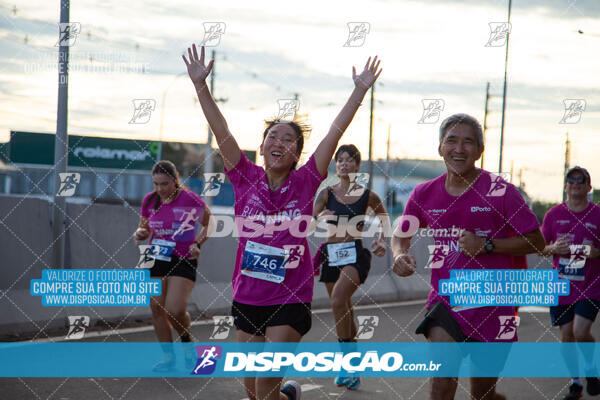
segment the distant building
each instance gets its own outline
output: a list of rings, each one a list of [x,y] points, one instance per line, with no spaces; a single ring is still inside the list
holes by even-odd
[[[145,194],[154,189],[150,172],[153,165],[161,158],[170,160],[176,165],[186,186],[200,195],[204,187],[204,162],[205,144],[135,140],[69,135],[68,152],[68,171],[80,173],[81,177],[74,196],[92,201],[139,204]],[[54,134],[11,131],[10,142],[0,144],[0,156],[9,166],[3,167],[0,163],[0,193],[19,194],[31,196],[52,196],[54,189]],[[232,206],[234,201],[233,190],[230,183],[226,182],[221,187],[219,194],[211,199],[213,205]],[[223,172],[223,163],[219,153],[215,151],[213,162],[213,172]],[[257,152],[245,151],[249,159],[254,160]]]

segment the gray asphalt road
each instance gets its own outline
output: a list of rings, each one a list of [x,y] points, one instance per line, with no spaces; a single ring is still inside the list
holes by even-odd
[[[47,399],[60,400],[105,399],[151,400],[156,399],[225,399],[239,400],[246,397],[241,384],[241,379],[217,378],[45,378],[18,378],[14,379],[0,379],[0,399]],[[418,378],[366,378],[358,391],[353,392],[335,387],[331,378],[303,378],[298,380],[303,386],[303,399],[373,399],[428,399],[429,380]],[[379,316],[379,323],[370,341],[423,342],[424,338],[413,333],[422,316],[424,304],[384,304],[376,306],[360,307],[356,310],[356,316]],[[568,379],[551,379],[507,378],[500,381],[499,390],[510,399],[562,399],[568,384]],[[519,331],[520,341],[558,341],[558,328],[551,328],[547,311],[526,309],[520,311],[521,321]],[[317,311],[313,316],[313,327],[305,337],[306,341],[335,341],[333,317],[329,310]],[[137,332],[87,338],[85,340],[102,341],[154,341],[153,330]],[[194,325],[192,331],[198,341],[209,341],[214,325]],[[467,378],[460,378],[456,399],[469,399],[469,383]],[[595,325],[594,332],[599,337],[600,328]],[[231,332],[227,340],[234,340],[234,332]]]

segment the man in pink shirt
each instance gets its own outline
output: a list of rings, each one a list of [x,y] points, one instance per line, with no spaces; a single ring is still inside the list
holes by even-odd
[[[561,342],[596,342],[591,333],[591,328],[600,307],[600,226],[600,206],[589,201],[587,196],[591,189],[591,180],[587,169],[576,166],[568,171],[565,178],[566,201],[549,209],[544,218],[541,230],[548,244],[544,250],[544,256],[553,256],[553,265],[558,271],[561,278],[570,279],[570,294],[559,298],[559,305],[550,308],[551,324],[560,327]],[[587,393],[592,396],[600,394],[600,381],[597,377],[597,370],[594,364],[592,352],[584,352],[585,362],[584,366],[587,378]],[[577,375],[571,381],[569,392],[564,399],[568,400],[580,398],[584,388]],[[579,372],[575,365],[575,376]]]
[[[515,307],[482,307],[466,308],[450,307],[448,296],[441,296],[438,292],[440,279],[448,279],[452,269],[511,269],[513,264],[512,256],[540,252],[546,244],[539,229],[539,222],[515,187],[498,176],[475,167],[475,163],[480,157],[484,149],[482,129],[478,121],[467,114],[455,114],[443,121],[440,128],[438,153],[444,158],[447,169],[446,174],[417,186],[410,195],[403,214],[403,220],[397,228],[392,239],[392,249],[394,256],[394,272],[400,276],[409,276],[415,272],[416,265],[415,258],[407,252],[418,227],[432,229],[435,245],[431,253],[431,291],[428,298],[426,317],[417,329],[417,333],[423,333],[430,342],[473,342],[516,341]],[[471,394],[473,398],[498,400],[506,398],[495,391],[497,377],[484,378],[471,378]],[[430,399],[453,399],[456,391],[458,378],[432,378]],[[512,332],[506,333],[507,321],[512,323]],[[491,363],[495,360],[473,360],[475,365],[479,362]],[[499,360],[495,363],[503,365],[505,360]]]

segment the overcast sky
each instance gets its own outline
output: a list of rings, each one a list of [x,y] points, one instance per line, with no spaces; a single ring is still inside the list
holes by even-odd
[[[492,94],[488,123],[491,127],[486,138],[485,168],[497,172],[501,101],[505,46],[486,46],[490,38],[490,23],[507,21],[507,0],[323,2],[238,1],[220,2],[130,0],[126,2],[71,1],[71,22],[79,22],[82,30],[71,48],[71,68],[69,92],[69,133],[137,139],[160,139],[161,113],[164,105],[163,140],[206,142],[206,124],[180,56],[189,44],[204,39],[204,22],[223,22],[226,28],[216,49],[216,97],[228,99],[221,107],[232,131],[243,148],[257,149],[264,119],[278,114],[277,100],[300,95],[300,113],[306,113],[314,130],[304,150],[307,155],[314,149],[352,90],[351,67],[361,68],[369,55],[380,55],[384,71],[376,88],[374,157],[385,158],[388,124],[392,132],[391,157],[436,159],[439,121],[456,112],[466,112],[483,119],[486,82],[490,81]],[[600,56],[600,1],[569,0],[537,1],[514,0],[512,9],[504,157],[504,171],[514,163],[515,176],[521,168],[528,193],[536,199],[559,201],[561,194],[566,132],[570,134],[572,163],[589,168],[593,182],[600,182],[600,164],[597,153],[600,146]],[[53,132],[56,128],[57,80],[58,1],[29,0],[24,3],[0,2],[0,141],[8,141],[10,130]],[[367,98],[341,143],[356,143],[367,157],[369,118]],[[154,99],[157,105],[147,124],[129,124],[134,112],[132,99]],[[437,123],[419,124],[423,111],[422,99],[442,99],[445,106]],[[562,124],[565,99],[584,99],[585,108],[577,123]],[[362,46],[345,46],[351,22],[367,22],[370,29]]]

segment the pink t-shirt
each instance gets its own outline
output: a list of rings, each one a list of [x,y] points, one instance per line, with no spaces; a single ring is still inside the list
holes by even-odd
[[[141,215],[148,219],[150,228],[152,232],[150,239],[150,243],[157,239],[175,243],[173,254],[179,257],[188,258],[188,254],[190,245],[195,242],[198,227],[203,219],[203,215],[206,204],[199,195],[187,190],[182,190],[176,198],[171,203],[161,203],[156,210],[154,208],[157,195],[151,198],[153,192],[147,194],[142,201]]]
[[[596,248],[600,248],[600,206],[590,202],[587,208],[579,212],[573,212],[563,203],[550,208],[544,217],[542,231],[547,243],[555,242],[560,236],[567,236],[571,244],[575,245],[579,244],[592,245]],[[582,299],[591,299],[600,300],[600,258],[586,259],[583,269],[565,269],[565,265],[569,265],[570,259],[570,254],[553,256],[553,264],[563,278],[570,279],[570,294],[559,298],[559,305],[572,304]]]
[[[306,238],[306,233],[312,214],[314,197],[319,186],[326,176],[321,176],[318,170],[313,155],[302,167],[291,171],[286,181],[274,190],[270,190],[264,169],[248,160],[242,152],[239,163],[226,173],[233,185],[235,197],[235,212],[239,238],[235,267],[232,279],[233,299],[241,303],[260,306],[306,302],[312,302],[314,279],[313,269],[310,252]],[[292,251],[296,256],[292,258]]]
[[[511,255],[497,254],[481,254],[475,257],[468,256],[461,252],[458,243],[461,228],[482,237],[489,237],[493,239],[507,238],[513,233],[519,235],[539,229],[539,222],[516,188],[511,184],[485,170],[482,171],[472,187],[460,196],[451,196],[445,189],[446,174],[417,186],[410,195],[403,215],[411,215],[417,218],[421,228],[429,227],[433,232],[428,236],[433,236],[435,244],[448,251],[443,257],[443,264],[439,258],[437,263],[431,263],[431,290],[428,299],[427,308],[441,301],[450,311],[453,318],[458,322],[466,336],[479,341],[499,341],[502,317],[515,315],[515,307],[482,307],[454,311],[449,304],[449,297],[438,295],[438,283],[440,279],[449,279],[451,269],[512,269],[513,261]],[[502,341],[517,341],[517,335],[511,338],[503,337]],[[403,224],[403,231],[407,232],[406,223],[407,219]]]

